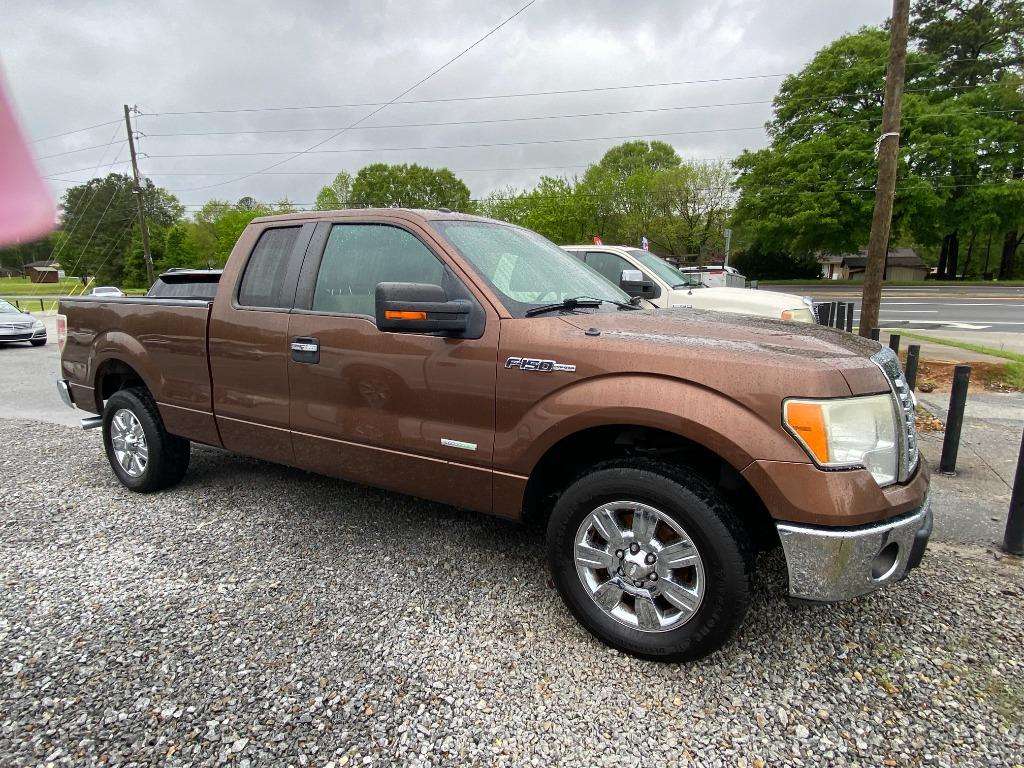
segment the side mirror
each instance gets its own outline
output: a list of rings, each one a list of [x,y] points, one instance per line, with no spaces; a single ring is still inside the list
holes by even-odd
[[[629,296],[653,297],[655,293],[655,285],[650,279],[646,279],[641,270],[629,269],[621,271],[620,280],[620,286]]]
[[[375,293],[375,315],[376,325],[379,331],[421,333],[442,332],[446,335],[458,335],[467,331],[472,305],[468,300],[449,300],[442,286],[432,284],[385,282],[377,285]]]

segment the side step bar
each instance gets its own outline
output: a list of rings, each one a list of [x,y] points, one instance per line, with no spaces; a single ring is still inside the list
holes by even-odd
[[[101,427],[103,422],[103,417],[100,415],[90,417],[81,419],[80,423],[82,430],[87,430]]]

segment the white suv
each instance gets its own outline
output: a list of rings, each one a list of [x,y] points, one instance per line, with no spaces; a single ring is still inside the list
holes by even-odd
[[[562,247],[633,296],[641,296],[660,308],[683,306],[800,322],[814,323],[815,319],[810,300],[793,294],[725,287],[708,287],[702,284],[700,272],[684,273],[654,254],[639,248],[602,245],[573,245]]]

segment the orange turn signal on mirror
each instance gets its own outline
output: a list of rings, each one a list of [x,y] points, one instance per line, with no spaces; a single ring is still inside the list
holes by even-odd
[[[795,312],[788,310],[784,310],[781,315],[781,319],[785,321],[789,321],[793,320],[795,316]]]
[[[385,319],[394,320],[412,320],[425,321],[427,318],[427,313],[420,311],[395,311],[385,310]]]
[[[786,401],[784,412],[785,422],[820,463],[825,464],[829,463],[829,454],[828,437],[826,429],[824,411],[820,404],[800,401]]]

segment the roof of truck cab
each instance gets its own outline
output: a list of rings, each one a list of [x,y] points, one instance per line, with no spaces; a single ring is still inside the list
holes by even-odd
[[[508,224],[497,220],[463,213],[434,209],[384,208],[355,208],[323,211],[303,211],[294,213],[263,216],[253,219],[253,223],[263,223],[289,221],[334,220],[346,218],[377,217],[390,217],[415,221],[460,220]]]

